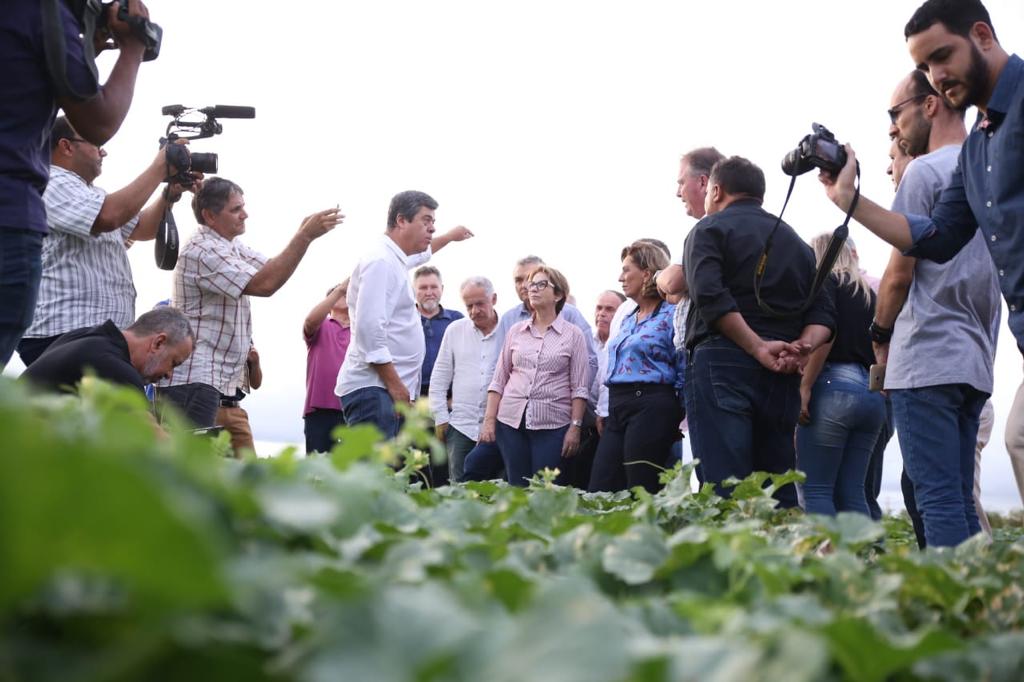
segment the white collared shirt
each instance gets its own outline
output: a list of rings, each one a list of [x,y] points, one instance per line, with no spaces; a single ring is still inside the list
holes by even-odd
[[[436,424],[448,423],[468,438],[477,442],[486,404],[488,387],[492,378],[491,366],[497,343],[497,325],[486,335],[474,325],[468,317],[451,322],[443,336],[431,376],[429,394],[430,408]],[[449,409],[447,397],[449,386],[452,392],[451,410]]]
[[[638,308],[638,304],[631,299],[626,299],[617,309],[610,324],[609,331],[608,342],[616,337],[620,331],[624,319]],[[601,417],[607,417],[609,408],[609,393],[608,388],[605,384],[607,369],[607,351],[605,351],[605,365],[603,370],[599,372],[600,381],[599,386],[597,405],[595,410],[597,415]]]
[[[362,258],[352,274],[347,297],[350,313],[352,337],[345,359],[339,371],[335,392],[340,397],[362,388],[375,387],[386,388],[378,373],[371,365],[391,363],[412,397],[419,396],[421,366],[425,356],[425,341],[419,313],[407,271],[430,258],[430,250],[408,257],[388,235],[383,235],[373,249]]]

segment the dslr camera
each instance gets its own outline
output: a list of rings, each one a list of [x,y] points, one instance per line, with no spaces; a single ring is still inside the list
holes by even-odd
[[[846,164],[847,156],[845,149],[828,129],[817,123],[812,123],[812,133],[804,137],[795,149],[787,153],[783,159],[781,165],[783,172],[794,177],[801,175],[818,167],[836,176]]]
[[[166,182],[175,182],[188,185],[196,179],[196,173],[212,174],[218,172],[218,155],[214,153],[191,153],[185,145],[169,144],[178,139],[192,140],[208,138],[221,133],[223,128],[216,118],[255,118],[255,111],[254,107],[222,105],[202,108],[191,108],[177,104],[163,107],[162,114],[172,116],[172,120],[168,125],[165,135],[159,142],[167,145],[166,157],[168,162],[179,171],[177,175],[167,178]]]

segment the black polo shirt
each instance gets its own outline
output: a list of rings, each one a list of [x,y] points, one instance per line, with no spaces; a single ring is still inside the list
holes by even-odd
[[[759,308],[754,292],[754,272],[768,236],[778,219],[753,200],[737,200],[719,212],[705,217],[694,226],[685,242],[683,264],[692,303],[686,327],[686,348],[691,349],[711,334],[717,334],[717,322],[725,314],[738,311],[753,331],[763,338],[787,341],[796,340],[806,325],[819,324],[835,330],[834,305],[827,289],[823,287],[808,310],[799,315],[776,317]],[[775,233],[772,249],[761,285],[761,298],[776,311],[793,311],[800,308],[810,293],[816,267],[813,251],[788,224],[782,222]]]
[[[61,336],[23,373],[22,377],[41,389],[56,391],[72,391],[81,380],[87,368],[91,368],[96,376],[113,383],[131,386],[143,393],[144,389],[143,377],[131,364],[128,344],[122,333],[112,321],[108,320],[101,325],[71,331]]]

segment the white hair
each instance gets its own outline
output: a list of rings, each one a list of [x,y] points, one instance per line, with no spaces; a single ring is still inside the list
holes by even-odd
[[[460,294],[468,287],[479,287],[484,289],[487,296],[490,296],[494,294],[494,287],[492,282],[488,278],[481,276],[473,276],[466,279],[460,286]]]

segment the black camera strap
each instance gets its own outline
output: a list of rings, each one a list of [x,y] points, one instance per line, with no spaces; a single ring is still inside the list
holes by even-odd
[[[179,236],[171,207],[167,206],[163,218],[158,228],[156,237],[154,254],[156,262],[158,268],[164,270],[174,270],[177,261],[179,250]]]
[[[44,51],[51,82],[57,99],[70,98],[80,101],[90,98],[94,93],[79,93],[71,84],[68,78],[66,66],[67,60],[64,26],[61,17],[61,8],[62,0],[42,0],[41,5]],[[75,7],[82,31],[82,45],[86,64],[98,83],[98,77],[93,40],[95,33],[98,14],[104,8],[97,2],[84,2]]]
[[[797,310],[789,311],[777,311],[761,298],[761,284],[767,268],[768,258],[775,234],[782,222],[782,217],[793,192],[797,176],[793,175],[783,206],[767,239],[754,273],[754,292],[757,303],[761,310],[774,317],[781,318],[793,317],[804,314],[813,304],[818,294],[829,276],[849,233],[848,225],[858,204],[860,193],[860,169],[858,161],[856,168],[856,177],[855,192],[843,223],[834,230],[826,251],[817,267],[811,289],[806,299]]]

